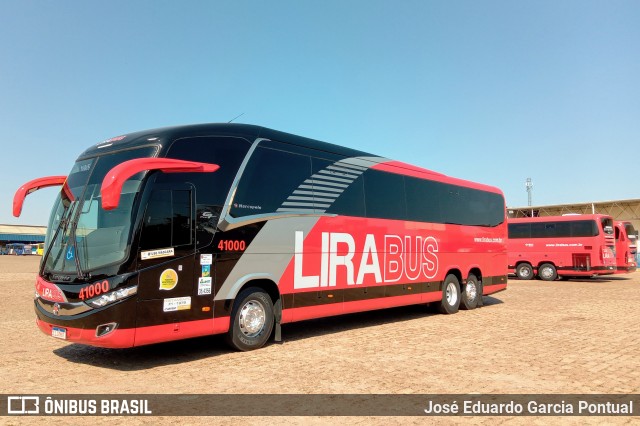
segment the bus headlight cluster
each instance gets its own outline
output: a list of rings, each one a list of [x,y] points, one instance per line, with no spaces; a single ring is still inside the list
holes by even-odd
[[[88,301],[89,304],[95,307],[102,307],[136,294],[137,292],[137,286],[132,286],[134,287],[129,287],[120,289],[107,293]]]

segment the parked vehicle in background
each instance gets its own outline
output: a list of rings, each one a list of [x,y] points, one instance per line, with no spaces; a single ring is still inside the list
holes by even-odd
[[[6,250],[6,254],[11,255],[30,255],[31,253],[31,246],[23,243],[9,243],[5,245]]]
[[[153,130],[116,137],[89,148],[78,158],[69,175],[38,179],[23,185],[14,196],[14,215],[19,215],[25,195],[43,186],[62,185],[49,220],[46,249],[36,287],[35,309],[39,328],[47,335],[85,344],[108,347],[128,347],[226,332],[230,345],[244,351],[264,346],[274,331],[278,340],[282,323],[404,305],[435,303],[444,314],[477,307],[484,296],[507,288],[506,222],[504,198],[500,189],[455,178],[355,150],[255,126],[235,124],[210,124]],[[470,317],[469,327],[482,328],[480,317]]]
[[[635,272],[637,268],[637,262],[636,258],[637,254],[637,232],[630,221],[615,221],[615,228],[616,252],[616,273],[621,274]]]
[[[547,281],[552,281],[559,277],[580,277],[613,274],[616,268],[614,226],[612,218],[608,215],[594,214],[587,215],[553,216],[509,219],[509,237],[507,246],[509,263],[509,269],[520,279],[531,279],[536,276]]]
[[[42,256],[44,252],[44,243],[39,243],[34,247],[36,247],[36,251],[35,254],[38,255]]]

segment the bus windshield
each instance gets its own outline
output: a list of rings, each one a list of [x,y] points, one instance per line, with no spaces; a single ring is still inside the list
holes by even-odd
[[[80,276],[85,272],[89,271],[124,260],[128,251],[129,237],[132,221],[132,213],[135,197],[140,187],[143,173],[132,176],[123,187],[120,204],[116,209],[107,211],[102,208],[100,192],[102,181],[107,172],[116,165],[131,159],[154,156],[157,149],[154,145],[141,148],[123,151],[77,161],[74,165],[67,179],[67,191],[63,188],[56,200],[48,224],[48,233],[46,239],[48,251],[44,260],[44,272],[78,273]]]

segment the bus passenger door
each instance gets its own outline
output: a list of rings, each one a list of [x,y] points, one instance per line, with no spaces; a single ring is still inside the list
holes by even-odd
[[[157,185],[153,188],[144,214],[137,257],[139,274],[137,327],[168,325],[171,333],[181,333],[180,323],[193,320],[195,312],[200,311],[194,296],[198,280],[194,276],[195,254],[194,201],[194,190],[190,184],[172,184],[170,185]],[[136,336],[136,344],[142,344],[138,335],[139,331]]]

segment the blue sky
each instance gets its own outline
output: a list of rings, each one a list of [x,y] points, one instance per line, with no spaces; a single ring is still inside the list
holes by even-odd
[[[238,122],[251,123],[358,149],[462,178],[498,186],[504,191],[508,206],[526,206],[525,178],[533,178],[533,205],[640,198],[637,185],[640,119],[640,1],[387,1],[365,0],[333,1],[24,1],[0,1],[0,149],[2,161],[0,185],[0,223],[45,225],[57,189],[44,189],[27,197],[21,218],[11,216],[12,195],[21,184],[39,176],[67,174],[75,158],[89,145],[126,132],[179,124],[227,121],[244,112]]]

